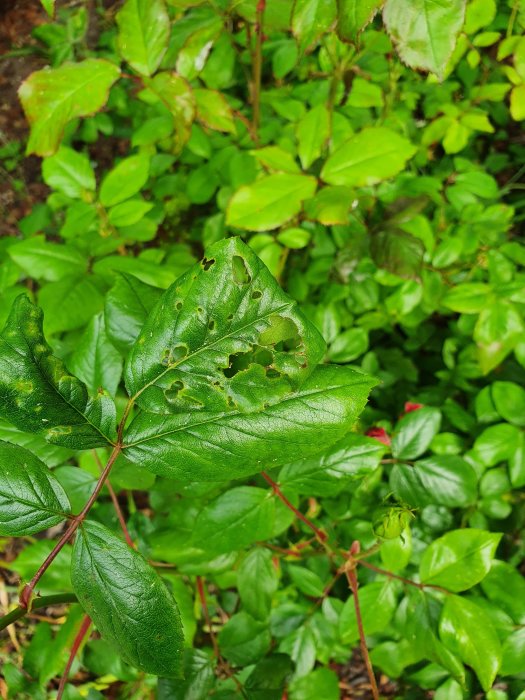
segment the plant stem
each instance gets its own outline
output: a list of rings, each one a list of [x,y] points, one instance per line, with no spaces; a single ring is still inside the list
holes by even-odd
[[[135,544],[132,539],[128,530],[125,519],[116,494],[108,478],[106,481],[106,486],[109,492],[116,515],[127,543],[131,548],[135,548]],[[95,460],[102,472],[103,470],[103,466],[95,450],[92,450]]]
[[[86,615],[83,619],[82,623],[72,645],[67,663],[60,681],[56,700],[61,700],[65,689],[73,662],[83,640],[89,632],[92,622],[90,617]]]
[[[431,584],[426,584],[418,582],[405,578],[376,566],[362,559],[357,559],[357,563],[377,573],[402,582],[405,584],[422,589],[420,590],[430,588],[449,595],[451,592],[444,588]]]
[[[266,2],[266,0],[258,0],[256,8],[255,41],[255,49],[253,59],[253,92],[252,96],[253,118],[253,133],[257,134],[260,118],[260,99],[261,85],[262,63],[262,45],[264,40],[263,29],[263,18]]]
[[[34,609],[42,608],[64,603],[73,603],[77,602],[77,598],[75,594],[71,593],[66,593],[64,594],[58,594],[42,597],[34,600],[32,607]],[[19,606],[13,610],[0,618],[0,630],[2,630],[28,614],[27,608]]]
[[[379,693],[375,676],[369,655],[362,619],[358,594],[358,583],[355,568],[345,570],[349,584],[353,594],[354,605],[356,614],[356,620],[359,633],[361,653],[365,664],[374,700],[379,700]]]
[[[35,587],[50,565],[84,520],[101,491],[115,461],[120,453],[122,447],[120,439],[115,446],[101,475],[91,495],[80,513],[72,518],[69,525],[51,552],[47,557],[29,583],[25,586],[20,595],[20,605],[24,608],[29,609],[32,602],[32,598]]]
[[[327,537],[326,533],[317,528],[313,523],[296,508],[291,503],[281,491],[277,483],[273,481],[269,475],[265,472],[261,472],[262,476],[272,488],[275,494],[284,504],[290,510],[308,527],[313,531],[316,537],[323,545],[326,543]]]
[[[215,635],[213,631],[205,594],[204,582],[201,576],[197,576],[196,581],[197,589],[206,624],[207,625],[215,656],[220,663],[222,659]]]

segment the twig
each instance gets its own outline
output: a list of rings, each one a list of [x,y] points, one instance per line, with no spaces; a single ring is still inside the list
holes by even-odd
[[[358,559],[357,563],[377,573],[388,577],[389,578],[398,580],[406,584],[423,590],[424,589],[430,588],[446,594],[452,593],[449,590],[433,584],[427,584],[418,582],[402,577],[387,570],[378,567],[362,559]]]
[[[82,642],[90,630],[92,620],[86,615],[83,619],[82,623],[72,645],[67,663],[60,681],[56,700],[61,700],[63,696],[64,691],[67,684],[69,675],[73,662]]]
[[[374,700],[379,700],[379,693],[375,676],[371,662],[366,641],[359,601],[358,590],[358,582],[354,565],[345,569],[346,576],[353,594],[353,598],[357,625],[359,633],[361,653],[365,664]],[[352,564],[352,554],[357,552],[351,550],[349,564]],[[351,549],[355,549],[355,542]]]
[[[264,40],[263,27],[263,17],[266,4],[266,0],[258,0],[256,8],[255,41],[255,49],[253,59],[253,92],[252,96],[253,118],[253,133],[257,134],[260,118],[260,99],[261,85],[262,63],[262,45]]]
[[[109,492],[116,515],[127,543],[131,548],[135,548],[135,544],[132,539],[128,530],[125,519],[116,494],[108,478],[106,481],[106,486]],[[92,450],[95,460],[102,472],[103,466],[97,453],[96,450]]]
[[[261,472],[262,476],[272,488],[275,494],[284,504],[290,510],[308,527],[313,531],[317,539],[324,545],[326,544],[327,534],[319,529],[290,502],[282,492],[276,482],[275,483],[266,472]]]
[[[64,603],[77,603],[77,596],[69,592],[64,594],[58,594],[36,598],[32,602],[32,609],[38,609]],[[0,630],[2,630],[28,614],[28,609],[24,607],[18,606],[9,613],[0,618]]]
[[[223,661],[220,652],[215,635],[213,631],[205,594],[204,583],[201,576],[197,576],[196,581],[197,589],[206,624],[207,625],[215,656],[220,664]]]

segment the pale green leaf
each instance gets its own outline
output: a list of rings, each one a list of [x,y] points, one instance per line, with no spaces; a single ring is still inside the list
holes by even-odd
[[[118,28],[118,46],[120,53],[133,69],[142,75],[151,76],[158,68],[168,45],[170,30],[170,23],[168,14],[163,0],[127,0],[116,16]]]

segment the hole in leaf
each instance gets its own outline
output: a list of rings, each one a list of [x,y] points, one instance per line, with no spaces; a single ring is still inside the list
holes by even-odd
[[[251,276],[247,267],[245,260],[241,257],[236,255],[232,259],[232,264],[233,278],[235,283],[243,285],[248,284],[251,280]]]
[[[161,358],[161,364],[164,366],[168,366],[176,364],[186,357],[188,352],[188,348],[184,345],[180,345],[173,348],[167,348],[165,349]]]
[[[211,330],[214,330],[215,326],[215,321],[212,319],[211,319],[208,324],[208,328]]]
[[[262,292],[258,290],[257,290],[253,292],[251,296],[252,299],[258,299],[262,297]]]
[[[270,325],[259,335],[259,343],[264,346],[272,345],[275,346],[280,345],[275,349],[292,350],[300,346],[301,340],[297,326],[290,318],[275,315],[270,317]]]
[[[273,368],[269,368],[266,373],[266,376],[270,379],[276,379],[280,377],[281,373],[277,370]]]
[[[181,301],[178,301],[175,305],[176,310],[180,310],[181,309],[183,304],[182,303]]]
[[[232,321],[234,316],[233,314],[229,314],[227,318],[227,321],[231,322]]]
[[[209,259],[204,258],[201,264],[204,270],[204,271],[208,271],[213,265],[215,263],[215,259]]]

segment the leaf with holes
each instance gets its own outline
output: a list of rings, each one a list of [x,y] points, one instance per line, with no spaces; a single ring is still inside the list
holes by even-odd
[[[116,415],[114,403],[105,392],[98,392],[95,397],[89,398],[86,386],[77,378],[68,373],[61,360],[54,356],[45,340],[42,330],[43,312],[22,295],[16,299],[5,327],[0,336],[0,416],[11,422],[21,430],[40,434],[49,442],[74,449],[87,449],[109,445],[114,435]]]
[[[146,672],[167,677],[182,678],[183,633],[177,604],[160,577],[141,555],[126,545],[104,526],[88,521],[83,524],[76,539],[73,551],[71,577],[74,589],[83,608],[91,618],[103,637],[113,645],[126,662]]]
[[[281,399],[309,376],[323,356],[325,348],[322,338],[297,308],[297,304],[285,294],[256,254],[236,237],[218,243],[207,251],[207,258],[193,267],[166,291],[154,309],[130,353],[125,372],[126,387],[130,396],[134,396],[142,409],[159,413],[184,413],[196,410],[195,422],[201,421],[197,414],[203,411],[244,412],[262,408]]]
[[[71,510],[67,496],[53,473],[37,458],[29,451],[21,447],[0,442],[0,536],[17,536],[30,535],[56,525],[65,519]]]

